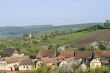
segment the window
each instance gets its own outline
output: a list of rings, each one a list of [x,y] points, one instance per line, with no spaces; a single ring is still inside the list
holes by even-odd
[[[25,67],[28,69],[28,66]]]
[[[25,66],[24,67],[25,69]]]

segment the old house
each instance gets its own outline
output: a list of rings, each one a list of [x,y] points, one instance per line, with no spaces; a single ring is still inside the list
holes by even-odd
[[[56,64],[60,62],[55,58],[43,57],[45,58],[42,58],[36,62],[36,69],[35,67],[36,70],[44,65],[49,67],[54,65],[58,65]]]
[[[7,71],[8,69],[6,61],[3,60],[5,59],[0,59],[0,71]]]
[[[0,68],[1,66],[0,70],[10,71],[14,71],[25,70],[32,70],[32,66],[33,66],[32,62],[28,56],[24,56],[23,54],[19,54],[15,53],[16,54],[11,55],[13,56],[2,58],[0,62]],[[4,67],[3,68],[3,66],[4,66]],[[25,67],[26,67],[26,68],[25,69]]]
[[[75,58],[73,57],[69,58],[68,58],[63,61],[59,64],[59,68],[60,68],[64,71],[68,71],[66,72],[70,71],[73,71],[73,69],[78,68],[82,62],[81,58],[80,60],[75,60]]]
[[[32,70],[34,65],[34,64],[30,58],[29,57],[25,57],[21,59],[19,63],[19,70]]]
[[[66,60],[69,64],[70,65],[76,67],[77,67],[82,63],[82,59],[77,60],[73,57],[70,58],[65,59],[65,62]]]
[[[55,64],[57,64],[57,59],[55,58],[50,58],[46,57],[48,58],[41,58],[42,64],[46,65],[47,66],[51,66]]]
[[[100,68],[101,66],[100,58],[94,58],[90,63],[90,67],[91,69]]]
[[[110,62],[110,50],[103,50],[101,51],[94,51],[94,58],[100,58],[101,63],[104,64],[109,64]]]
[[[92,52],[90,51],[76,51],[75,54],[75,58],[78,59],[88,60],[92,58]]]
[[[73,69],[71,65],[68,65],[70,64],[66,61],[62,61],[59,65],[59,68],[64,72],[68,72],[73,71]]]
[[[86,71],[87,69],[87,65],[84,63],[83,62],[80,66],[80,68],[82,71]]]
[[[19,70],[17,66],[19,66],[19,62],[17,61],[20,59],[14,56],[10,56],[12,57],[6,57],[1,59],[1,63],[2,62],[0,65],[2,66],[4,63],[4,68],[0,68],[0,70],[13,71],[18,71]],[[16,69],[15,67],[16,65]]]
[[[36,70],[44,65],[45,66],[51,67],[56,66],[58,66],[60,62],[61,63],[64,59],[65,58],[57,57],[52,58],[46,57],[39,59],[36,63]]]
[[[15,52],[19,53],[18,52],[16,48],[6,48],[5,47],[4,52],[6,56],[10,56],[14,54]]]
[[[48,57],[52,58],[50,57],[55,57],[56,55],[56,50],[52,49],[50,50],[40,50],[37,55],[36,57],[39,58]]]
[[[72,51],[61,51],[60,54],[61,57],[66,58],[74,57],[75,55],[76,54]]]
[[[35,67],[34,69],[37,70],[37,69],[42,67],[42,62],[43,61],[39,60],[35,62],[34,61]]]

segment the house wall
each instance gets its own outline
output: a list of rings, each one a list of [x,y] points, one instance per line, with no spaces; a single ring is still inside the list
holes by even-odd
[[[14,63],[8,64],[4,63],[0,63],[0,70],[1,70],[5,71],[3,70],[7,71],[11,71],[11,67],[13,71],[15,70],[14,65],[19,65],[19,63]]]
[[[47,63],[46,66],[52,66],[52,63]]]
[[[36,64],[35,69],[36,70],[41,67],[42,61],[38,61]]]
[[[12,69],[8,67],[7,64],[0,64],[0,71],[8,71]]]
[[[33,66],[31,65],[20,65],[19,68],[19,70],[32,70],[33,68]]]
[[[90,63],[90,68],[92,69],[101,67],[101,63],[99,58],[95,58],[97,59],[93,59]]]
[[[85,71],[86,69],[87,71],[87,66],[85,64],[81,64],[81,65],[80,69]]]

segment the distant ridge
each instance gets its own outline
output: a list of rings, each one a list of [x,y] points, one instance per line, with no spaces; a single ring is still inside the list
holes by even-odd
[[[10,26],[0,27],[0,36],[13,36],[14,34],[14,36],[26,34],[31,33],[39,33],[48,32],[46,33],[51,32],[57,30],[66,30],[71,29],[75,30],[78,29],[76,30],[81,29],[95,25],[103,25],[103,23],[85,23],[83,24],[77,24],[63,25],[58,26],[48,25],[36,25],[22,26]]]

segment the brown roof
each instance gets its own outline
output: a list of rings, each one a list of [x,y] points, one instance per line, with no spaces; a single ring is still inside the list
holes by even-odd
[[[20,62],[20,65],[34,65],[32,61],[29,57],[24,57],[26,58],[22,58]]]
[[[7,64],[14,63],[18,62],[23,65],[32,65],[32,60],[28,57],[30,56],[10,56],[12,57],[7,57],[3,58],[6,62]]]
[[[94,57],[110,57],[110,50],[104,50],[102,51],[94,51]]]
[[[53,50],[40,50],[37,55],[37,58],[50,57],[54,57],[56,54],[56,50],[52,49]]]
[[[18,50],[15,48],[5,48],[4,51],[6,55],[10,56],[16,51]]]
[[[45,64],[50,63],[54,64],[57,63],[57,59],[56,58],[52,58],[46,57],[45,58],[41,58],[42,63]]]
[[[72,51],[61,51],[60,54],[61,57],[69,58],[70,57],[74,57],[74,52]]]
[[[12,57],[5,57],[4,59],[8,64],[13,63],[19,62],[19,60],[23,57],[10,56]]]
[[[76,51],[75,54],[75,58],[78,59],[86,59],[92,56],[92,52],[90,51]]]

